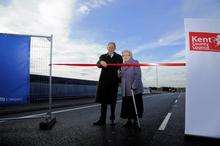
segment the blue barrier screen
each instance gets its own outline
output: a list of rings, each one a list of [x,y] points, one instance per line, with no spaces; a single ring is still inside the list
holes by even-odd
[[[30,56],[30,37],[28,36],[18,35],[4,34],[0,34],[0,105],[17,104],[24,104],[28,102],[29,92],[29,68],[30,60],[29,62]]]

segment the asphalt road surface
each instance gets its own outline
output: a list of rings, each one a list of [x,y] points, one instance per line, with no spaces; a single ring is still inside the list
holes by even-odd
[[[22,145],[20,146],[29,145],[52,145],[54,146],[59,145],[66,146],[64,145],[83,146],[152,146],[180,146],[184,145],[191,146],[215,145],[220,143],[219,140],[208,139],[186,138],[184,135],[185,93],[167,93],[165,94],[160,94],[144,96],[144,115],[140,122],[142,127],[141,132],[134,128],[124,128],[123,125],[126,121],[120,119],[121,101],[118,101],[116,111],[116,125],[111,127],[109,117],[107,120],[107,125],[104,127],[94,126],[91,124],[99,118],[100,110],[100,105],[95,103],[78,107],[72,107],[56,109],[53,111],[53,115],[57,118],[57,122],[51,130],[45,131],[39,130],[39,123],[43,120],[42,118],[17,120],[4,122],[0,122],[0,146],[9,145]],[[45,111],[34,111],[36,112],[25,113],[9,116],[12,117],[20,117],[27,116],[31,117],[43,115]],[[109,116],[110,106],[108,112],[108,118]],[[0,121],[3,121],[2,117]]]

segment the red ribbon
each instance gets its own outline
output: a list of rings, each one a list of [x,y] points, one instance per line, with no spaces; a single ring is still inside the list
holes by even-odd
[[[127,67],[132,67],[147,66],[186,66],[186,63],[145,63],[131,64],[127,64],[119,63],[117,64],[107,64],[107,66],[120,67],[126,66]],[[100,65],[94,64],[54,64],[52,65],[67,66],[72,66],[85,67],[98,66]]]

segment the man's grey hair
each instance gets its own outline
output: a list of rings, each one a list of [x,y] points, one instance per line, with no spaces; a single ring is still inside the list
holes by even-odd
[[[114,42],[109,42],[108,45],[113,45],[116,50],[116,43]]]

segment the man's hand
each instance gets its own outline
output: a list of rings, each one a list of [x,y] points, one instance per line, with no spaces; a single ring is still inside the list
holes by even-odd
[[[107,63],[104,61],[100,61],[100,63],[103,67],[107,67]]]

